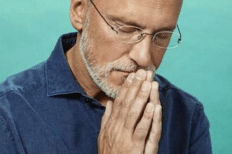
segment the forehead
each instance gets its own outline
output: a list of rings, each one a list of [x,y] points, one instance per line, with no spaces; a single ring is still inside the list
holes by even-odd
[[[175,25],[177,21],[179,13],[181,8],[182,0],[99,0],[95,0],[97,4],[96,3],[97,6],[101,11],[103,13],[107,16],[115,16],[124,18],[128,18],[128,19],[136,22],[143,23],[144,25],[153,27],[156,26],[158,27],[162,25]]]

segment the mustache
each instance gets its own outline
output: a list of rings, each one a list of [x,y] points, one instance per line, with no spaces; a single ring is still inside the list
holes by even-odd
[[[110,71],[116,70],[117,71],[132,72],[136,72],[140,69],[143,69],[147,71],[152,71],[154,74],[156,70],[156,67],[154,66],[142,67],[135,63],[136,62],[131,62],[127,63],[119,61],[117,61],[112,63],[111,63],[107,65],[107,70]]]

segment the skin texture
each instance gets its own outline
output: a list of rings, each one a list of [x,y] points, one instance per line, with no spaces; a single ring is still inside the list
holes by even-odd
[[[76,44],[66,54],[66,58],[73,73],[79,83],[88,96],[95,98],[104,106],[106,106],[106,110],[102,119],[101,128],[98,139],[98,154],[143,154],[153,154],[158,152],[159,141],[161,136],[162,122],[162,109],[159,98],[158,83],[152,81],[152,71],[147,71],[147,68],[154,68],[158,69],[165,53],[165,49],[157,48],[151,41],[151,36],[146,36],[142,41],[131,44],[120,42],[115,35],[115,32],[111,30],[105,22],[99,15],[88,0],[71,0],[70,15],[70,19],[73,26],[78,32]],[[182,0],[144,0],[141,4],[141,0],[94,0],[94,2],[108,22],[113,26],[126,24],[112,19],[116,18],[115,17],[128,20],[135,23],[147,33],[154,33],[165,30],[169,27],[175,27],[181,7]],[[92,78],[86,64],[91,64],[100,68],[106,66],[110,63],[119,61],[123,65],[131,64],[137,68],[130,72],[115,71],[113,70],[109,72],[108,83],[113,87],[120,90],[115,98],[110,97],[103,92],[104,91]],[[85,41],[91,48],[82,47]],[[83,42],[83,36],[88,38]]]
[[[85,92],[91,97],[95,98],[105,106],[108,99],[109,99],[95,83],[94,83],[87,70],[79,49],[82,32],[85,29],[84,24],[87,10],[89,10],[90,18],[88,31],[91,45],[91,51],[85,54],[91,53],[95,63],[104,66],[108,64],[106,63],[117,61],[122,61],[126,64],[131,63],[137,64],[138,68],[154,67],[158,69],[166,50],[158,48],[151,42],[151,36],[147,36],[140,42],[132,44],[121,42],[115,36],[115,32],[111,30],[97,12],[87,0],[71,0],[70,17],[73,27],[79,31],[76,44],[72,49],[68,51],[66,56],[72,71]],[[140,24],[144,29],[145,32],[150,33],[156,32],[163,28],[175,26],[177,21],[181,5],[181,0],[166,0],[162,1],[152,0],[147,0],[142,3],[138,0],[113,0],[109,2],[106,0],[95,0],[94,2],[98,8],[111,25],[116,25],[115,21],[111,21],[111,16],[122,17]],[[113,86],[121,86],[123,82],[122,78],[124,78],[129,75],[118,71],[112,71],[110,75],[110,81]],[[87,5],[91,5],[88,9]]]
[[[151,78],[148,79],[144,70],[138,70],[134,76],[134,73],[130,74],[126,81],[125,81],[119,94],[113,104],[110,100],[107,104],[106,110],[102,119],[101,130],[99,136],[98,143],[99,147],[98,152],[100,154],[109,154],[107,153],[116,154],[142,154],[140,153],[152,154],[157,153],[158,149],[159,140],[161,135],[161,128],[162,124],[161,119],[162,114],[161,107],[159,99],[158,86],[158,82],[151,82]],[[147,103],[147,102],[149,97],[151,102]]]
[[[84,24],[85,29],[83,30],[80,42],[80,49],[82,57],[85,63],[90,76],[99,88],[108,96],[114,99],[117,95],[121,87],[120,85],[123,83],[125,77],[123,76],[127,76],[130,72],[134,72],[138,70],[138,68],[142,68],[134,62],[132,61],[128,61],[116,60],[112,62],[109,62],[103,65],[99,64],[99,62],[96,62],[96,56],[94,52],[92,52],[91,47],[92,49],[91,43],[91,39],[88,32],[89,26],[89,10],[88,12],[85,21],[85,26]],[[121,80],[117,80],[119,79],[118,77],[116,81],[112,81],[111,75],[116,72],[121,72],[122,77],[121,75]],[[143,69],[147,70],[151,70],[154,74],[155,70],[155,67],[151,66],[147,66],[149,67],[143,67]]]

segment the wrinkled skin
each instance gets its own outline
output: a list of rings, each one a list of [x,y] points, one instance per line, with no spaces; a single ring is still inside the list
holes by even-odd
[[[110,62],[121,61],[128,64],[133,62],[141,68],[153,66],[157,69],[160,65],[166,50],[156,47],[151,41],[151,36],[147,36],[140,42],[128,44],[121,42],[115,37],[115,33],[109,27],[93,7],[88,7],[88,0],[71,0],[70,15],[71,22],[74,28],[78,30],[76,45],[67,52],[66,57],[70,67],[74,75],[87,95],[98,100],[103,106],[107,106],[102,121],[101,128],[98,140],[98,154],[153,154],[157,153],[161,134],[162,122],[162,112],[159,97],[158,86],[157,82],[153,82],[151,72],[143,70],[139,70],[135,72],[129,72],[127,73],[119,71],[112,71],[109,76],[109,80],[112,85],[121,87],[116,99],[109,98],[94,82],[91,78],[79,50],[80,42],[82,36],[82,32],[86,27],[84,26],[87,9],[89,12],[89,23],[88,32],[90,40],[91,50],[85,53],[90,54],[94,60],[95,64],[104,66]],[[93,0],[97,7],[112,26],[119,24],[132,26],[118,21],[114,21],[113,18],[120,18],[135,23],[147,33],[155,33],[176,26],[182,3],[182,0],[110,0]],[[121,79],[128,76],[125,82]],[[144,91],[142,87],[147,87],[147,90]]]
[[[101,129],[98,140],[98,154],[153,154],[157,153],[158,149],[159,142],[161,134],[162,123],[161,118],[162,114],[161,107],[159,99],[158,86],[157,82],[151,82],[151,78],[146,78],[146,73],[144,70],[140,70],[135,74],[131,73],[124,83],[120,92],[118,96],[114,102],[108,101],[105,112],[102,119]],[[148,103],[146,102],[150,99]]]

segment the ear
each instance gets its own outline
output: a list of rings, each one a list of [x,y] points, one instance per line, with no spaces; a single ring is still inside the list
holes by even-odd
[[[71,0],[70,13],[69,11],[70,15],[70,19],[72,24],[74,28],[80,32],[81,32],[84,25],[85,17],[87,9],[87,4],[86,0]]]

